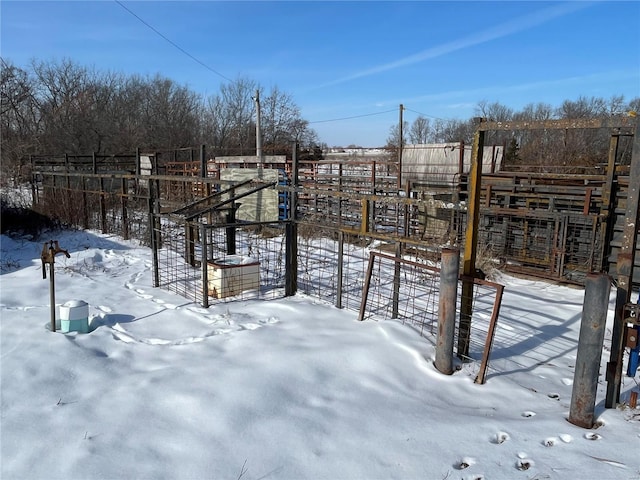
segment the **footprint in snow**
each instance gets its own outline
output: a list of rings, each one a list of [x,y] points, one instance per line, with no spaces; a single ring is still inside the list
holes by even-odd
[[[501,444],[509,440],[510,438],[509,434],[505,432],[500,431],[495,434],[495,435],[492,440],[494,444]]]
[[[548,437],[542,441],[542,444],[547,447],[552,447],[556,445],[558,441],[558,438],[554,437]]]
[[[113,330],[112,328],[112,336],[117,340],[124,341],[122,342],[129,343],[134,343],[137,341],[136,340],[125,332],[124,331],[120,331],[114,328]]]
[[[524,459],[518,459],[516,462],[516,468],[521,471],[525,471],[528,470],[535,465],[534,461],[530,459],[526,458],[522,458]]]
[[[567,434],[563,434],[559,435],[560,439],[565,443],[571,443],[573,439],[571,435]]]
[[[464,457],[453,466],[459,470],[462,470],[467,468],[475,464],[476,464],[476,460],[474,458],[470,457]]]
[[[104,313],[111,313],[112,311],[112,309],[110,307],[106,306],[97,306],[96,309],[99,310]]]
[[[521,415],[526,418],[534,417],[536,414],[535,412],[531,411],[526,411],[521,414]]]
[[[279,318],[273,316],[266,319],[265,319],[258,321],[262,324],[274,324],[279,322],[280,321]]]
[[[568,378],[564,378],[561,380],[563,384],[569,386],[573,384],[573,379]]]
[[[168,309],[178,309],[178,306],[170,303],[168,303],[161,299],[155,298],[152,301],[158,304],[163,306]]]
[[[210,316],[210,311],[207,309],[203,307],[187,307],[187,310],[194,313],[200,314],[204,314]]]
[[[246,323],[244,324],[240,324],[240,329],[245,330],[255,330],[261,327],[259,326],[261,325],[254,323]]]
[[[602,437],[601,435],[591,432],[587,432],[589,433],[585,433],[584,438],[589,440],[596,441],[601,439]]]

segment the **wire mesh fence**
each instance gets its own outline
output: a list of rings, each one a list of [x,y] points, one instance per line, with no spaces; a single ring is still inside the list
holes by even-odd
[[[154,253],[157,266],[154,272],[156,286],[172,291],[190,300],[206,306],[209,302],[239,300],[256,298],[269,299],[284,296],[286,275],[284,258],[285,252],[285,237],[283,224],[241,225],[234,226],[205,225],[172,217],[154,215]]]

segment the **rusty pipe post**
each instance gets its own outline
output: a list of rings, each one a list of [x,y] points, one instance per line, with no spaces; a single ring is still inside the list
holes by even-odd
[[[453,374],[453,349],[455,328],[456,312],[457,292],[460,257],[458,249],[443,249],[441,256],[440,289],[439,298],[438,323],[436,350],[434,366],[442,373],[448,375]]]
[[[48,262],[42,267],[45,268],[47,263],[49,265],[50,295],[50,327],[52,332],[56,332],[56,315],[55,292],[55,283],[54,268],[55,256],[54,241],[51,241],[48,250]]]
[[[592,273],[586,276],[583,308],[571,401],[569,418],[569,422],[584,428],[592,428],[594,424],[594,416],[599,372],[609,300],[611,280],[607,274],[601,273]]]
[[[55,292],[54,264],[53,259],[49,264],[48,262],[49,268],[50,290],[50,327],[52,332],[56,332],[56,315]]]

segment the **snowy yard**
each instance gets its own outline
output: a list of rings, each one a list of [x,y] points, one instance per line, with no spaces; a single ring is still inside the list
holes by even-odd
[[[96,232],[56,232],[55,237],[71,258],[56,257],[56,303],[78,298],[88,302],[91,334],[49,332],[49,281],[42,279],[40,252],[43,244],[1,236],[0,312],[1,358],[1,479],[245,479],[640,479],[640,410],[627,408],[630,391],[638,389],[638,378],[624,377],[620,408],[604,410],[604,369],[609,351],[603,353],[597,406],[598,428],[586,431],[567,422],[584,290],[504,276],[505,290],[496,340],[486,385],[473,384],[478,364],[466,364],[452,376],[440,375],[433,366],[433,341],[395,320],[357,322],[357,312],[337,309],[319,299],[303,295],[275,300],[252,300],[214,304],[208,310],[175,294],[151,287],[151,250]]]

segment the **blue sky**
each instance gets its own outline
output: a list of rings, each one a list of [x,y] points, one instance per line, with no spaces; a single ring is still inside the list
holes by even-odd
[[[151,75],[159,73],[206,96],[217,93],[221,84],[241,77],[255,80],[268,91],[273,85],[291,95],[322,141],[332,145],[383,146],[391,125],[397,124],[399,104],[405,104],[404,119],[410,122],[421,113],[429,118],[470,119],[479,101],[498,102],[515,109],[540,101],[557,107],[565,100],[575,100],[580,96],[608,98],[623,94],[627,101],[640,95],[640,1],[567,2],[517,1],[382,2],[378,1],[189,2],[127,1],[59,2],[1,1],[1,56],[19,66],[27,66],[30,59],[53,60],[68,58],[96,70]],[[160,35],[139,20],[151,25]],[[178,45],[182,51],[161,36]]]

